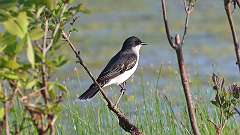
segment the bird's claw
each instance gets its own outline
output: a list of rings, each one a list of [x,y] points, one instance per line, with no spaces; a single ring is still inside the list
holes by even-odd
[[[116,109],[118,109],[118,104],[115,104],[113,108]]]
[[[126,90],[127,89],[123,88],[119,91],[122,93],[124,93]]]

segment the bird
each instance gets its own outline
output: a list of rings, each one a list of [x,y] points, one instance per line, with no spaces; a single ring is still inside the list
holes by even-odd
[[[136,70],[138,66],[140,49],[143,45],[147,45],[146,43],[141,41],[138,37],[134,36],[131,36],[125,40],[120,51],[114,56],[111,59],[102,71],[96,80],[101,87],[103,88],[110,85],[115,84],[121,87],[121,94],[116,104],[117,104],[124,93],[125,91],[126,80],[130,78]],[[90,87],[78,98],[81,100],[85,100],[93,98],[98,92],[99,91],[99,87],[94,83],[90,85]]]

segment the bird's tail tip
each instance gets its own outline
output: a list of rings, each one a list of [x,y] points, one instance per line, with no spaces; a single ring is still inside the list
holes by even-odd
[[[97,93],[99,91],[97,86],[94,84],[92,84],[89,88],[88,90],[87,90],[80,96],[79,97],[80,100],[87,100],[93,98]]]

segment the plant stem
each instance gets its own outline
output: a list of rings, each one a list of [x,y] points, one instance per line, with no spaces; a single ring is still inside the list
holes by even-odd
[[[181,46],[180,48],[176,49],[176,51],[178,62],[180,74],[183,88],[187,104],[188,111],[191,125],[194,133],[194,135],[200,135],[200,133],[197,125],[195,110],[193,104],[192,98],[190,90],[189,80],[187,74],[187,72],[185,68],[183,53],[182,48]]]
[[[187,72],[185,68],[184,59],[182,48],[182,46],[184,42],[185,37],[187,33],[188,23],[190,13],[193,11],[193,7],[188,5],[188,8],[185,0],[184,3],[186,14],[185,24],[184,31],[181,41],[180,37],[178,33],[175,37],[175,42],[173,42],[173,39],[170,33],[170,32],[167,19],[166,2],[166,0],[161,0],[162,4],[163,15],[166,33],[170,46],[175,50],[177,57],[180,74],[183,88],[187,104],[188,112],[191,125],[194,135],[200,135],[199,129],[198,128],[196,119],[194,106],[193,104],[192,97],[190,91],[189,78],[188,80]]]
[[[224,0],[225,11],[227,15],[228,21],[231,29],[234,45],[235,51],[237,62],[236,60],[236,64],[238,65],[239,73],[240,71],[240,51],[239,47],[240,43],[239,43],[235,27],[234,21],[232,15],[231,0]],[[238,0],[237,3],[239,5],[240,0]]]
[[[45,90],[40,92],[42,93],[45,104],[48,104],[48,96],[49,98],[48,91],[48,79],[47,75],[46,62],[46,56],[47,52],[46,48],[47,46],[47,42],[48,26],[48,20],[46,17],[45,24],[45,31],[43,43],[41,49],[43,57],[41,66],[42,82],[42,88],[45,88],[43,89]]]
[[[9,117],[8,119],[9,107],[9,101],[5,101],[4,106],[4,125],[6,133],[6,135],[10,135],[10,130],[8,121]]]

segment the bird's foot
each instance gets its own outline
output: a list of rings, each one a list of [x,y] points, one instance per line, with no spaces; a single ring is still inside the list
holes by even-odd
[[[114,104],[113,108],[116,109],[118,109],[118,105],[116,104]]]

